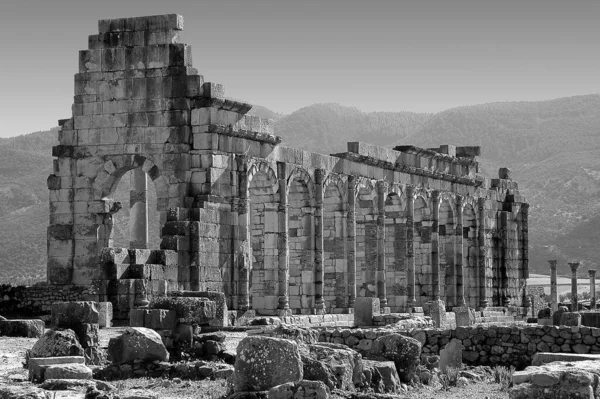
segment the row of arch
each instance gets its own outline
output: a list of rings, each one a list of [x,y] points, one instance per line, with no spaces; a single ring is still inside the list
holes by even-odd
[[[278,304],[279,290],[281,245],[287,245],[289,258],[287,280],[290,309],[298,313],[308,313],[313,309],[317,300],[318,272],[316,264],[319,240],[315,230],[322,223],[323,300],[328,311],[348,307],[352,296],[351,286],[355,283],[357,296],[374,296],[382,295],[377,285],[383,265],[387,305],[395,311],[404,310],[407,306],[409,261],[407,239],[408,224],[413,222],[412,249],[414,261],[416,306],[422,305],[432,298],[431,230],[433,223],[432,196],[423,189],[415,189],[412,222],[407,214],[407,187],[399,184],[388,185],[359,177],[352,187],[348,187],[348,177],[330,173],[318,184],[305,169],[298,167],[279,178],[273,167],[260,161],[249,168],[246,194],[249,201],[249,239],[252,264],[249,281],[250,307],[257,309],[275,309]],[[479,298],[478,247],[476,200],[470,197],[465,199],[460,207],[461,217],[457,219],[458,211],[453,193],[440,193],[439,210],[439,255],[441,296],[450,305],[459,305],[459,279],[457,265],[461,263],[466,305],[477,307]],[[353,275],[350,262],[354,255],[357,272]],[[282,228],[286,230],[287,241],[280,239]],[[322,209],[321,218],[316,215],[316,208]],[[322,202],[318,194],[322,190]],[[285,204],[284,212],[280,204]]]

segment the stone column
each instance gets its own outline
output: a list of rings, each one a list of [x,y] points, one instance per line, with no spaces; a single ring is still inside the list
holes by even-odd
[[[487,296],[486,260],[487,258],[486,254],[485,235],[485,208],[486,198],[478,198],[478,209],[479,213],[478,228],[478,239],[479,253],[478,257],[479,265],[480,298],[479,303],[481,309],[486,309],[488,305]]]
[[[249,237],[251,225],[250,220],[250,207],[248,187],[247,159],[244,155],[237,158],[238,166],[238,184],[239,190],[238,219],[239,225],[237,229],[239,250],[237,254],[238,258],[236,263],[238,275],[237,281],[238,285],[238,297],[237,306],[239,310],[248,310],[250,306],[249,299],[249,275],[252,264],[250,241]]]
[[[458,307],[462,307],[466,306],[464,295],[464,280],[463,257],[463,210],[462,212],[463,204],[463,197],[460,195],[456,195],[456,212],[457,216],[456,235],[456,239],[455,262],[457,275],[456,290],[456,304]]]
[[[356,177],[349,174],[347,183],[348,203],[347,223],[348,225],[347,229],[348,233],[347,240],[348,248],[347,252],[348,272],[348,283],[349,289],[348,308],[353,309],[355,302],[357,290],[356,289],[356,213],[355,209],[356,189]]]
[[[279,288],[277,313],[281,316],[286,316],[289,312],[289,296],[288,292],[289,282],[289,245],[288,233],[288,197],[286,169],[286,163],[282,162],[277,162],[277,169],[279,188],[278,224],[278,282]]]
[[[377,227],[378,256],[377,257],[378,264],[377,265],[377,290],[381,308],[387,307],[386,275],[385,264],[385,211],[386,183],[383,181],[378,181],[377,184],[378,206]]]
[[[415,272],[414,249],[414,186],[406,186],[406,193],[407,202],[406,213],[406,258],[407,280],[407,306],[409,311],[416,306],[415,289]]]
[[[571,311],[575,313],[578,309],[578,299],[577,294],[578,296],[577,283],[577,270],[580,264],[579,262],[570,262],[569,265],[572,273],[571,280],[571,302],[572,304]]]
[[[315,218],[315,314],[325,314],[325,306],[323,294],[324,266],[324,253],[323,249],[324,245],[323,236],[323,199],[324,193],[323,186],[325,174],[325,171],[321,169],[317,169],[315,172],[315,195],[316,199]]]
[[[550,267],[551,271],[550,280],[550,286],[551,308],[553,313],[558,310],[558,303],[557,280],[557,260],[548,260]]]
[[[130,238],[130,248],[135,249],[146,249],[148,246],[148,226],[147,203],[147,185],[146,174],[141,168],[131,169],[130,178],[130,216],[129,220]]]
[[[432,192],[433,220],[431,234],[431,244],[432,266],[432,292],[434,301],[440,301],[440,281],[439,274],[440,276],[439,255],[439,239],[438,235],[439,219],[439,208],[440,202],[439,193],[437,190]]]
[[[592,269],[591,268],[588,272],[590,280],[590,293],[591,297],[590,304],[591,309],[595,309],[596,308],[595,287],[595,280],[596,270]]]

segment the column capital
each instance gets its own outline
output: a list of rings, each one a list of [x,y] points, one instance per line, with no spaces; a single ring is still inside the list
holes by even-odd
[[[595,277],[596,275],[596,271],[598,271],[594,269],[590,269],[589,268],[588,273],[590,277]]]
[[[580,262],[570,262],[568,263],[573,274],[575,274],[576,273],[579,266],[580,266]]]
[[[558,261],[556,260],[548,260],[550,267],[552,270],[556,269]]]

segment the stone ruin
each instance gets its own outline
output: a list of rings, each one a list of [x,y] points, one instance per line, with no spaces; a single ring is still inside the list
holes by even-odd
[[[448,145],[428,149],[409,146],[382,148],[360,142],[350,142],[346,152],[326,155],[285,147],[274,133],[272,120],[247,115],[252,105],[225,97],[223,85],[207,82],[192,65],[191,47],[179,41],[184,19],[175,14],[99,21],[99,32],[89,36],[89,49],[80,51],[71,118],[60,121],[59,145],[53,147],[54,169],[48,180],[50,211],[47,282],[54,287],[78,286],[93,287],[86,300],[113,302],[116,317],[128,317],[129,309],[146,305],[151,298],[177,291],[223,292],[228,309],[267,315],[350,313],[357,297],[378,297],[382,308],[401,313],[440,299],[451,307],[522,306],[528,274],[528,205],[506,168],[500,169],[498,178],[489,180],[478,173],[479,148]],[[113,215],[122,207],[112,197],[123,175],[131,170],[130,248],[113,248]],[[158,212],[161,225],[161,248],[148,248],[148,212]],[[157,195],[157,209],[148,209],[146,195],[149,181]]]

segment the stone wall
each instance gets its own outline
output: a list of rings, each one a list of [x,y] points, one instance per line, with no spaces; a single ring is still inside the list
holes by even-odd
[[[48,285],[22,286],[5,285],[0,285],[0,315],[12,317],[21,317],[44,316],[43,318],[49,320],[52,304],[56,302],[85,300],[91,292],[91,287],[81,286],[67,285],[59,287]]]
[[[538,352],[589,353],[600,353],[600,328],[581,327],[523,325],[516,326],[459,327],[455,330],[427,329],[415,329],[405,330],[391,327],[372,329],[322,329],[318,341],[339,343],[344,344],[360,352],[365,353],[370,349],[375,339],[381,336],[395,332],[410,336],[420,341],[423,345],[422,352],[424,356],[433,355],[439,355],[440,350],[453,339],[459,339],[464,347],[463,356],[463,362],[470,365],[514,365],[520,368],[530,365],[533,355]]]
[[[253,310],[262,315],[342,313],[352,309],[357,296],[376,297],[393,312],[404,312],[440,297],[449,307],[462,305],[465,299],[471,307],[521,305],[528,271],[528,203],[504,168],[494,180],[479,175],[479,148],[448,145],[428,149],[411,146],[384,148],[358,142],[348,143],[346,152],[328,155],[281,146],[282,138],[274,135],[274,121],[247,115],[253,105],[226,97],[223,85],[207,82],[192,65],[191,47],[179,41],[184,18],[174,14],[98,21],[98,33],[90,35],[88,48],[79,52],[79,71],[75,76],[75,94],[71,117],[60,121],[59,144],[53,148],[54,168],[48,179],[50,218],[48,230],[48,282],[55,285],[94,284],[100,287],[98,301],[110,300],[118,313],[151,296],[174,290],[214,290],[226,293],[228,309]],[[131,194],[130,239],[136,256],[113,257],[113,216],[121,207],[112,197],[123,176],[130,170],[135,177]],[[162,228],[160,248],[145,248],[143,224],[147,210],[145,195],[148,183],[157,191],[157,211]],[[115,279],[112,270],[121,272]]]

